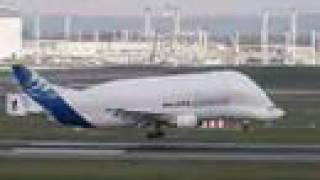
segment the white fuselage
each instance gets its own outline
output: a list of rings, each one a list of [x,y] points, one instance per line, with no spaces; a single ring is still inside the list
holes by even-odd
[[[120,126],[124,126],[132,122],[116,116],[110,112],[118,110],[127,112],[131,112],[153,114],[163,114],[175,117],[182,115],[193,115],[200,119],[205,119],[225,117],[238,119],[273,120],[280,117],[285,113],[280,109],[276,108],[272,101],[268,98],[265,92],[246,76],[237,72],[230,71],[226,72],[215,72],[199,74],[179,75],[127,80],[118,80],[95,86],[79,92],[67,91],[60,91],[59,93],[64,99],[71,106],[92,124],[97,127]]]

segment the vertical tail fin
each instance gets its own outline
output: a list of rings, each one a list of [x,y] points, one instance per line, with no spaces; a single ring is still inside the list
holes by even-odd
[[[12,67],[14,75],[21,87],[24,92],[29,96],[36,102],[49,112],[61,123],[66,125],[79,126],[87,128],[93,127],[88,121],[77,112],[75,108],[68,103],[65,98],[59,95],[57,91],[57,87],[50,84],[44,79],[40,77],[37,73],[29,69],[23,65],[13,65]]]
[[[55,95],[57,95],[53,88],[51,84],[49,84],[46,80],[42,78],[35,72],[29,69],[23,65],[17,64],[12,66],[13,72],[14,75],[16,79],[21,87],[23,91],[32,97],[41,97],[45,98],[51,97],[51,98]],[[33,100],[37,101],[39,100],[35,99]]]
[[[23,90],[27,90],[33,87],[38,86],[40,85],[40,81],[44,82],[42,79],[41,81],[37,73],[25,67],[24,65],[17,64],[12,66],[13,72],[14,75],[16,79],[23,89]]]

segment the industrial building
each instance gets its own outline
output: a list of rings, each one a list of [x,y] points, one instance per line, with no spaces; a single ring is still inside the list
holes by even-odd
[[[90,33],[79,30],[71,32],[73,19],[70,15],[64,18],[63,34],[53,38],[42,38],[41,31],[41,17],[37,15],[34,19],[33,39],[24,41],[22,56],[28,62],[38,65],[44,64],[49,65],[84,65],[123,64],[169,64],[173,65],[186,64],[202,64],[207,52],[208,44],[208,39],[207,32],[201,29],[196,32],[187,32],[181,30],[181,22],[180,9],[173,7],[167,7],[163,9],[153,10],[147,6],[144,11],[144,30],[138,31],[129,30],[125,29],[116,31],[106,32],[102,30],[97,30]],[[155,17],[162,19],[165,25],[158,27],[153,27]]]
[[[212,31],[200,27],[195,30],[184,29],[182,25],[183,13],[178,7],[167,5],[160,8],[144,7],[141,20],[143,25],[140,30],[125,29],[109,30],[99,29],[89,32],[74,28],[74,19],[72,15],[65,15],[60,34],[50,38],[43,33],[42,26],[46,21],[39,15],[33,15],[33,27],[30,38],[22,38],[22,21],[17,10],[8,8],[0,8],[0,28],[1,33],[0,44],[0,59],[9,59],[14,52],[27,63],[37,66],[63,67],[82,66],[96,66],[130,64],[163,64],[176,66],[183,65],[276,65],[316,65],[320,64],[318,48],[318,33],[316,29],[309,32],[307,43],[302,43],[298,40],[300,36],[298,29],[298,18],[300,14],[317,13],[315,12],[303,12],[296,9],[266,9],[261,15],[261,32],[259,37],[248,37],[256,40],[247,44],[245,36],[234,29],[234,34],[229,37],[229,42],[214,40]],[[283,32],[274,32],[270,19],[281,16],[288,18],[288,28]],[[273,41],[274,37],[283,41]]]
[[[22,50],[22,21],[20,17],[19,12],[18,10],[6,7],[0,7],[0,59],[3,60],[10,58],[11,58],[12,54],[17,53]]]

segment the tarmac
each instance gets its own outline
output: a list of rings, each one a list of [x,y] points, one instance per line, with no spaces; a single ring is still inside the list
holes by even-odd
[[[159,143],[155,142],[145,143],[104,143],[70,142],[48,141],[24,141],[16,142],[4,141],[0,143],[0,158],[39,159],[70,159],[93,160],[109,160],[158,161],[236,161],[263,162],[318,163],[320,162],[320,145],[292,145],[270,144],[248,144],[226,143],[199,143],[195,142],[187,143]]]

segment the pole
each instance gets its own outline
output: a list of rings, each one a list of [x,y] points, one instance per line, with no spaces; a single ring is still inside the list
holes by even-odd
[[[40,40],[41,34],[40,30],[41,32],[40,28],[41,30],[40,23],[40,17],[38,14],[35,18],[34,27],[34,33],[36,44],[36,58],[35,62],[37,65],[41,64],[40,53]]]
[[[144,11],[145,28],[145,38],[150,38],[151,34],[151,17],[152,11],[150,7],[146,7]]]
[[[292,42],[291,46],[292,44],[292,62],[290,63],[296,64],[296,41],[297,25],[297,11],[295,8],[292,12],[291,17],[291,30]]]
[[[64,19],[64,39],[66,40],[70,40],[71,30],[71,26],[72,18],[70,16],[66,16]]]
[[[263,59],[262,57],[263,63],[264,65],[268,64],[269,58],[269,15],[270,17],[269,10],[268,12],[267,10],[263,12],[262,22],[261,35],[261,45],[262,53]]]
[[[317,36],[317,32],[314,30],[312,30],[311,34],[311,38],[312,54],[312,60],[311,64],[314,65],[316,65],[317,61],[316,63],[316,46]]]

